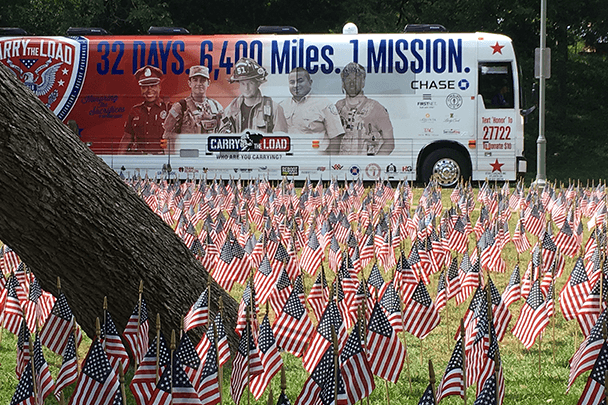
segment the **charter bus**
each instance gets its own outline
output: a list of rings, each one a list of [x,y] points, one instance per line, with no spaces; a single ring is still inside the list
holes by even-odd
[[[0,60],[65,123],[71,126],[85,144],[117,172],[132,175],[181,178],[204,176],[281,179],[284,175],[296,180],[313,179],[412,180],[427,181],[431,178],[448,187],[462,178],[476,180],[514,180],[527,169],[524,153],[524,108],[521,104],[518,68],[511,39],[503,35],[488,33],[451,33],[432,25],[430,30],[385,34],[362,34],[349,25],[342,34],[301,34],[294,30],[276,33],[201,36],[185,34],[177,29],[135,36],[106,35],[100,30],[69,32],[64,38],[22,35],[0,36]]]

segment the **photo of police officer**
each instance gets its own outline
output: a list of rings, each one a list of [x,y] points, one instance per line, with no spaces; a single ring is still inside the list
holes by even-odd
[[[282,107],[269,97],[261,95],[260,86],[266,81],[268,72],[254,60],[249,58],[240,58],[235,65],[233,73],[229,79],[230,83],[238,83],[240,95],[236,98],[226,107],[220,131],[226,133],[240,133],[248,129],[257,132],[269,133],[278,132],[288,132],[287,124]]]
[[[342,87],[346,97],[335,104],[341,118],[345,133],[340,144],[340,154],[369,155],[388,155],[393,151],[394,147],[393,127],[386,109],[380,103],[365,96],[363,90],[365,83],[366,73],[364,67],[359,64],[352,62],[345,66],[341,73]]]
[[[339,154],[340,142],[344,132],[339,114],[334,104],[330,101],[324,98],[311,95],[313,81],[308,71],[302,67],[295,67],[289,74],[288,78],[289,90],[292,95],[290,99],[283,100],[280,104],[284,111],[289,133],[298,134],[322,134],[323,137],[320,148],[324,152],[330,154]]]
[[[191,90],[191,94],[187,97],[173,104],[165,121],[165,131],[162,139],[170,140],[175,138],[176,134],[202,134],[218,132],[221,120],[223,116],[223,106],[216,100],[207,97],[207,91],[210,85],[210,79],[208,67],[196,65],[189,68],[189,73],[188,84]]]
[[[155,154],[163,154],[164,150],[161,147],[161,139],[164,131],[163,124],[171,107],[169,103],[163,101],[160,96],[161,90],[161,81],[163,77],[163,72],[156,67],[148,65],[137,70],[134,75],[138,83],[143,101],[133,106],[130,111],[124,126],[124,133],[119,144],[118,150],[118,154],[140,154],[144,153]]]

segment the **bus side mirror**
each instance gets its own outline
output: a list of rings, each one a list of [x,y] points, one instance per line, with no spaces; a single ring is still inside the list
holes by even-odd
[[[525,109],[520,109],[520,114],[524,117],[526,117],[531,113],[536,110],[537,105],[538,101],[537,88],[536,82],[535,81],[532,85],[532,99],[534,103],[535,104],[530,107]]]

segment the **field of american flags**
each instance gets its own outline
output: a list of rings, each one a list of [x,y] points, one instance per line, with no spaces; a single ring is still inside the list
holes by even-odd
[[[520,299],[509,307],[512,316],[504,338],[499,344],[505,383],[505,403],[538,404],[541,397],[542,402],[571,404],[578,400],[584,388],[588,371],[581,375],[571,388],[568,394],[564,396],[569,374],[568,361],[578,347],[583,338],[576,319],[566,322],[556,298],[562,290],[575,264],[575,260],[565,256],[563,266],[563,273],[555,282],[556,301],[555,310],[541,336],[540,355],[538,337],[529,352],[511,332],[518,319],[524,300]],[[407,350],[407,358],[396,384],[384,382],[376,376],[376,388],[370,396],[370,403],[386,403],[387,389],[390,400],[397,403],[417,403],[428,384],[427,361],[432,359],[439,383],[456,342],[453,338],[459,323],[470,303],[473,290],[460,305],[456,305],[456,299],[451,298],[440,312],[441,322],[421,341],[409,332],[399,332],[399,337]],[[491,250],[496,241],[488,242],[488,235],[482,232],[479,239],[488,247],[481,249],[480,261],[503,271],[489,273],[500,294],[507,288],[514,267],[519,261],[522,281],[531,258],[530,250],[523,251],[518,257],[514,243],[505,243],[501,253],[504,264],[500,263]],[[3,387],[0,398],[9,403],[17,383],[14,370],[17,341],[10,332],[4,330],[2,340],[1,355]],[[282,356],[287,373],[287,395],[293,404],[296,400],[308,376],[303,367],[301,360],[284,352]],[[395,273],[394,266],[386,265],[390,270],[386,272],[383,263],[392,263],[389,257],[379,261],[378,269],[373,268],[374,260],[370,260],[358,275],[359,279],[367,279],[373,270],[379,270],[385,282],[389,282]],[[475,230],[481,213],[479,197],[480,190],[493,189],[494,184],[471,190],[476,206],[470,210],[470,226]],[[433,273],[429,271],[427,289],[432,299],[436,299],[440,272]],[[62,359],[52,354],[45,347],[45,355],[55,378]],[[422,188],[412,188],[412,205],[409,210],[414,213],[426,191]],[[230,387],[230,370],[224,369],[224,403],[232,403],[229,397]],[[386,250],[394,249],[395,255],[398,259],[402,252],[409,258],[412,241],[395,248],[391,245]],[[304,293],[309,293],[320,271],[316,275],[303,274]],[[453,190],[441,190],[441,203],[444,209],[455,204],[450,199]],[[327,261],[328,254],[324,262],[327,283],[330,287],[335,277]],[[511,235],[516,228],[519,218],[518,211],[514,211],[508,222]],[[231,292],[236,299],[240,301],[243,290],[242,284],[235,284]],[[275,402],[280,392],[280,379],[275,377],[272,383]],[[475,386],[468,389],[468,401],[472,403],[476,395]],[[441,401],[448,404],[462,402],[458,397],[447,397]],[[543,238],[528,233],[528,239],[532,245]],[[260,306],[257,320],[261,322],[266,311],[265,306]],[[474,247],[474,237],[472,232],[467,253],[471,254]],[[583,236],[584,241],[588,241],[589,233],[585,225]],[[268,403],[266,392],[257,403]],[[487,271],[481,270],[482,277],[487,283]],[[313,254],[307,254],[313,264],[317,259]],[[174,222],[175,231],[180,232],[177,218]],[[133,372],[132,368],[127,375],[127,386]],[[553,224],[553,236],[560,230]],[[127,398],[130,403],[135,403],[129,392]],[[416,287],[408,290],[410,299]],[[376,202],[376,214],[382,206]],[[492,201],[488,200],[485,207],[491,207]],[[582,218],[584,223],[595,218]],[[50,396],[45,403],[54,403]],[[86,354],[86,349],[80,355],[81,360]],[[543,250],[539,257],[549,254]],[[462,260],[462,255],[458,255],[458,263]],[[120,332],[125,327],[118,324]],[[423,234],[424,228],[416,231]],[[269,317],[275,318],[272,310]],[[367,316],[371,315],[371,304]],[[199,229],[205,225],[198,224]],[[434,206],[440,203],[433,201]]]

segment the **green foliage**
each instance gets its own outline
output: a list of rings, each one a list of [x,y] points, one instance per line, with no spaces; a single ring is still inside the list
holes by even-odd
[[[340,33],[343,25],[349,21],[357,24],[361,32],[401,32],[407,23],[440,23],[453,32],[474,32],[479,31],[503,33],[513,39],[521,68],[520,79],[524,100],[523,107],[529,107],[537,101],[531,99],[535,47],[539,47],[540,5],[537,0],[461,0],[454,1],[404,0],[303,0],[296,2],[288,0],[234,0],[201,2],[193,0],[91,0],[5,0],[0,3],[0,26],[20,27],[37,35],[64,35],[68,27],[102,27],[114,34],[143,34],[151,26],[183,26],[194,34],[253,33],[259,25],[291,25],[306,33]],[[574,177],[584,180],[605,177],[600,165],[608,156],[603,136],[607,122],[604,97],[608,80],[606,53],[608,49],[608,8],[603,0],[585,0],[580,2],[553,0],[548,3],[547,46],[552,48],[552,76],[547,82],[546,105],[547,179],[564,181]],[[538,137],[538,111],[530,116],[526,131],[526,152],[529,170],[528,179],[534,179],[536,171],[536,141]],[[571,48],[581,42],[588,50],[600,52],[581,56],[575,53],[583,47]]]

